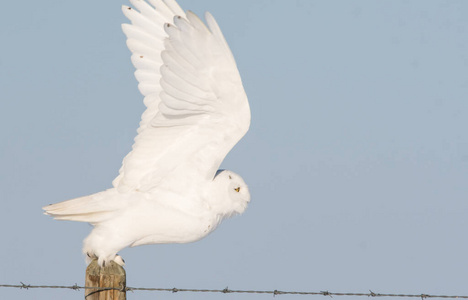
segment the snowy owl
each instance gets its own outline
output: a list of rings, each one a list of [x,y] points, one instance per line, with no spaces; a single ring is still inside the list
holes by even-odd
[[[113,182],[113,188],[95,194],[45,206],[45,213],[59,220],[87,222],[93,225],[93,229],[83,242],[83,251],[89,262],[96,257],[100,267],[113,260],[123,266],[123,260],[117,253],[123,248],[149,244],[193,242],[203,238],[215,229],[224,218],[244,212],[250,200],[249,190],[243,179],[232,171],[218,169],[227,154],[250,128],[250,108],[234,58],[220,29],[212,15],[206,12],[206,24],[190,11],[184,12],[174,0],[130,0],[133,7],[123,6],[122,11],[132,24],[122,24],[128,47],[132,53],[131,60],[136,69],[135,75],[146,106],[132,150],[124,159],[119,174]]]

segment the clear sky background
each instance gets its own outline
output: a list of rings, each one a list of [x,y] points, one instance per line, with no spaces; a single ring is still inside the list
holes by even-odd
[[[251,105],[252,123],[250,131],[228,156],[221,167],[240,173],[250,187],[253,199],[245,214],[226,221],[206,239],[192,244],[143,246],[124,250],[128,285],[141,287],[284,290],[350,292],[382,292],[468,295],[468,1],[418,1],[206,0],[178,0],[182,7],[201,14],[208,10],[217,18],[236,58]],[[108,189],[119,170],[124,155],[130,151],[143,106],[120,24],[126,21],[119,8],[126,0],[37,1],[25,0],[3,4],[0,22],[0,169],[0,234],[0,284],[10,284],[84,285],[85,265],[81,250],[82,241],[92,228],[85,223],[57,222],[42,214],[41,206]],[[1,299],[83,299],[83,291],[61,290],[25,290],[0,288]],[[272,295],[241,295],[134,292],[128,299],[271,299]],[[306,296],[276,296],[282,299],[302,299]]]

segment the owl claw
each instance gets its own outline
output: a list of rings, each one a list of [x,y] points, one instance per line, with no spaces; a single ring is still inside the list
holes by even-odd
[[[114,258],[114,260],[113,258],[114,262],[121,266],[124,266],[125,265],[125,261],[124,260],[121,256],[117,254]]]

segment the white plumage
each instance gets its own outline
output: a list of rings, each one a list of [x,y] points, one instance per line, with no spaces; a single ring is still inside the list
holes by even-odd
[[[210,13],[206,13],[205,17],[208,27],[192,12],[185,13],[174,0],[148,0],[149,4],[142,0],[130,0],[134,8],[123,6],[123,12],[132,23],[122,25],[136,70],[135,74],[147,108],[143,114],[132,151],[125,157],[119,174],[113,182],[113,188],[96,194],[54,204],[44,207],[45,212],[56,219],[89,222],[95,227],[84,241],[83,252],[90,258],[97,258],[101,266],[111,260],[124,264],[117,252],[126,247],[148,244],[167,243],[184,243],[199,240],[211,232],[225,218],[244,211],[250,199],[248,187],[240,176],[230,171],[218,170],[222,161],[235,144],[244,136],[250,126],[250,111],[247,99],[235,61],[218,25]]]

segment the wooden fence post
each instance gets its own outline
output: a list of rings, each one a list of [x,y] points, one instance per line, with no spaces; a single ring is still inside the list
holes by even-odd
[[[92,289],[85,289],[85,300],[126,300],[126,273],[122,266],[119,265],[112,261],[102,268],[98,265],[97,260],[93,260],[87,267],[86,272],[85,286],[90,287],[99,287],[105,290]],[[104,288],[116,288],[107,290]]]

